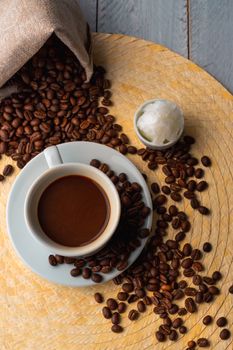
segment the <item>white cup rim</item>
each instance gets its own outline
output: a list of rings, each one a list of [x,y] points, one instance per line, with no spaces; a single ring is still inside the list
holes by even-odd
[[[24,211],[25,221],[30,233],[36,241],[51,251],[51,254],[57,254],[69,257],[78,257],[93,254],[100,249],[107,243],[114,233],[119,222],[121,211],[120,199],[117,191],[111,180],[101,171],[93,166],[81,163],[61,163],[47,170],[33,182],[27,193],[24,206]],[[42,194],[43,191],[48,185],[57,179],[66,175],[58,175],[64,173],[65,169],[72,169],[71,175],[87,172],[85,176],[93,180],[103,188],[109,200],[110,206],[110,217],[107,226],[97,239],[85,245],[77,247],[70,247],[59,244],[49,238],[43,231],[39,225],[39,227],[34,224],[31,215],[32,196],[36,195],[36,190]],[[53,181],[47,181],[51,176],[53,179],[53,175],[55,175]],[[42,191],[39,190],[39,186],[43,187]],[[44,181],[47,185],[41,186]],[[68,171],[67,176],[69,176],[69,172]],[[108,197],[110,193],[111,198]]]

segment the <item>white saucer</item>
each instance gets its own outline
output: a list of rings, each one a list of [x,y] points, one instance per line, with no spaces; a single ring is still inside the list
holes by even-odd
[[[92,280],[86,280],[81,277],[73,277],[69,274],[73,266],[64,264],[54,267],[49,265],[48,260],[48,256],[53,253],[37,243],[28,231],[24,218],[24,203],[27,191],[36,178],[42,174],[48,167],[43,152],[28,163],[20,173],[15,181],[8,199],[7,208],[7,225],[10,238],[16,251],[25,264],[34,272],[52,282],[64,285],[78,287],[87,286],[95,284]],[[143,177],[137,168],[124,156],[118,152],[106,146],[89,142],[71,142],[58,145],[59,151],[64,163],[73,162],[79,162],[87,164],[94,158],[106,163],[117,173],[125,172],[128,176],[131,182],[137,182],[143,187],[143,200],[148,207],[152,208],[151,197],[147,186]],[[147,240],[143,238],[141,246],[132,253],[129,259],[129,264],[132,264],[140,254]],[[109,281],[121,273],[115,269],[111,273],[103,274],[104,279],[103,282]],[[145,227],[150,229],[152,224],[152,210],[145,222]]]

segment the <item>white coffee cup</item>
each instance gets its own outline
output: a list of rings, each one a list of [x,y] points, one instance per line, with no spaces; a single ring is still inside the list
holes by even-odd
[[[120,216],[121,208],[119,196],[117,191],[114,185],[106,175],[98,169],[92,166],[80,163],[63,163],[58,149],[55,145],[44,150],[43,152],[49,168],[33,183],[28,192],[26,197],[24,209],[25,222],[32,236],[39,243],[51,251],[51,254],[57,254],[69,257],[79,257],[89,255],[94,253],[101,249],[109,240],[112,236],[118,224]],[[103,232],[93,241],[86,245],[78,247],[70,247],[59,244],[50,239],[43,231],[40,225],[38,217],[38,205],[41,195],[48,186],[57,179],[68,175],[79,175],[87,177],[95,181],[105,192],[109,201],[110,207],[110,214],[108,223]]]

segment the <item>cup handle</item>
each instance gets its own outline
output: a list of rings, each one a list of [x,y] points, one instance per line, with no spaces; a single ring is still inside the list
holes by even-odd
[[[44,155],[49,168],[51,168],[58,165],[63,163],[61,156],[57,147],[58,146],[50,146],[44,150]]]

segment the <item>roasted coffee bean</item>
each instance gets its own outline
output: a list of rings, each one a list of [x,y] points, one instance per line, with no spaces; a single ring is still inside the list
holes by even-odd
[[[192,192],[195,191],[196,187],[196,181],[194,180],[190,180],[187,184],[187,186],[188,190]]]
[[[118,305],[118,312],[120,313],[124,313],[126,311],[126,307],[127,307],[125,303],[124,302],[120,302]]]
[[[232,294],[233,294],[233,285],[229,287],[229,293]]]
[[[120,323],[120,314],[118,312],[114,312],[112,315],[111,320],[112,324],[116,325]]]
[[[177,233],[175,237],[175,240],[178,242],[180,242],[185,239],[186,235],[185,232],[181,231]]]
[[[181,265],[184,269],[188,269],[192,267],[193,261],[191,258],[186,258],[182,261]]]
[[[206,241],[203,245],[203,251],[206,252],[210,252],[212,250],[212,246],[211,243],[207,242]]]
[[[191,258],[194,260],[200,260],[202,257],[202,252],[198,249],[194,249],[191,254]]]
[[[164,202],[165,204],[167,200],[166,196],[162,195],[158,195],[158,196],[154,198],[154,200],[156,203],[156,204],[160,206],[164,204]]]
[[[212,323],[213,319],[210,315],[208,315],[204,317],[202,321],[204,325],[210,325]]]
[[[171,184],[174,183],[176,179],[175,178],[173,175],[169,175],[171,176],[167,176],[165,179],[165,181],[167,184]]]
[[[128,299],[129,300],[127,300],[129,304],[130,304],[138,300],[138,296],[135,294],[131,294]]]
[[[195,177],[199,179],[203,177],[204,175],[204,170],[200,168],[197,168],[195,171]]]
[[[227,319],[225,317],[221,317],[217,319],[216,323],[218,327],[225,327],[227,323]]]
[[[108,298],[110,299],[107,299],[106,303],[109,309],[112,310],[116,310],[118,306],[118,304],[116,300],[112,298]]]
[[[117,298],[121,301],[126,301],[127,300],[129,295],[127,294],[129,293],[124,292],[120,292],[117,294]]]
[[[198,159],[194,157],[192,157],[187,160],[187,164],[193,166],[198,164]]]
[[[167,177],[172,175],[172,171],[169,166],[163,166],[162,169],[163,172]]]
[[[98,292],[97,291],[94,295],[95,301],[98,303],[102,303],[104,299],[103,298],[102,294],[101,294]]]
[[[136,147],[132,146],[128,146],[128,153],[132,154],[136,154],[137,152],[137,151]]]
[[[175,183],[174,183],[170,185],[170,190],[174,192],[180,192],[182,190],[181,186]]]
[[[178,210],[176,206],[175,205],[171,205],[168,210],[170,215],[172,216],[176,216],[178,214]]]
[[[137,308],[140,313],[141,313],[145,312],[146,308],[146,307],[143,301],[139,301],[137,304]]]
[[[132,283],[124,283],[122,286],[123,291],[127,292],[128,293],[132,292],[134,289],[134,287]]]
[[[218,288],[215,286],[210,286],[209,288],[209,292],[213,295],[219,295],[220,291],[219,288]]]
[[[191,137],[193,136],[185,135],[183,139],[184,139],[184,142],[189,145],[196,143],[195,142],[195,138]]]
[[[119,181],[123,183],[123,182],[127,181],[127,175],[124,173],[120,173],[118,177],[119,177]]]
[[[171,192],[170,188],[167,186],[162,186],[161,188],[162,192],[166,194],[167,195],[169,195]]]
[[[95,166],[93,167],[99,168],[101,164],[99,160],[95,159],[92,159],[90,163],[90,165]]]
[[[190,230],[191,226],[190,222],[188,221],[182,221],[181,224],[181,228],[183,231],[184,232],[188,232]]]
[[[185,198],[189,199],[193,199],[195,196],[195,194],[191,191],[185,191],[183,194]]]
[[[203,215],[208,215],[210,211],[209,210],[207,207],[203,206],[199,206],[198,211]]]
[[[208,186],[207,182],[205,181],[200,181],[197,185],[196,187],[197,191],[201,192],[205,190]]]
[[[222,340],[226,340],[230,338],[231,334],[229,330],[227,329],[223,329],[220,333],[220,335],[219,335]]]
[[[136,288],[135,290],[135,294],[136,294],[138,298],[144,298],[145,294],[145,293],[144,289]]]
[[[151,189],[154,194],[158,194],[160,192],[160,188],[158,184],[156,183],[152,183],[151,185]]]
[[[152,301],[150,297],[149,296],[145,296],[143,299],[143,302],[146,304],[144,305],[148,305],[147,306],[152,304]]]
[[[196,296],[197,292],[197,290],[196,289],[191,287],[187,287],[184,292],[185,292],[186,296]]]
[[[195,297],[195,302],[199,304],[203,302],[204,301],[204,297],[202,292],[197,292],[196,296]]]
[[[192,251],[192,248],[190,244],[188,243],[186,243],[183,247],[183,251],[182,249],[184,256],[188,256],[191,255]]]
[[[165,333],[164,335],[162,332],[158,331],[157,330],[155,334],[157,339],[159,342],[164,342],[166,339]]]
[[[129,139],[126,134],[122,133],[120,136],[121,141],[125,144],[128,144],[129,143]]]
[[[192,198],[190,202],[192,208],[194,209],[198,209],[198,208],[200,205],[198,200],[196,199],[198,198]]]
[[[180,308],[178,312],[179,317],[180,316],[183,316],[187,314],[187,312],[186,308]]]
[[[179,288],[184,289],[187,287],[187,282],[185,280],[181,280],[178,284]]]
[[[206,303],[208,303],[212,302],[213,298],[213,296],[210,292],[206,292],[208,293],[204,294],[203,299]]]
[[[100,274],[96,273],[92,273],[91,276],[92,281],[96,283],[101,283],[103,279],[103,278]]]
[[[195,271],[191,268],[189,269],[184,269],[183,274],[185,277],[193,277],[195,275]]]
[[[49,264],[52,266],[56,266],[57,265],[57,261],[54,255],[49,255],[48,260],[49,260]]]
[[[1,173],[0,176],[0,182],[2,182],[5,178]]]
[[[187,344],[190,350],[194,350],[196,346],[196,342],[192,340],[190,342],[189,340]]]
[[[216,282],[220,280],[222,278],[222,274],[218,271],[214,271],[212,275],[212,279]]]
[[[183,323],[183,319],[179,317],[177,318],[174,320],[173,319],[172,326],[172,327],[176,329],[180,327]]]
[[[172,322],[170,318],[171,317],[167,317],[163,319],[163,324],[170,328],[171,328],[172,324]]]
[[[150,170],[154,170],[158,167],[156,162],[150,162],[148,163],[148,167]]]
[[[178,334],[176,330],[172,330],[169,335],[169,339],[172,341],[176,341],[178,338]]]
[[[163,206],[158,206],[156,210],[158,214],[160,214],[161,215],[166,213],[166,208]],[[157,207],[157,204],[156,205]]]
[[[82,273],[82,277],[85,279],[89,279],[91,276],[91,270],[89,268],[85,267],[84,269],[83,267]]]
[[[171,222],[172,220],[172,219],[171,215],[170,215],[166,213],[165,212],[162,216],[162,218],[164,221]]]
[[[109,308],[105,306],[104,308],[103,306],[102,312],[103,316],[105,317],[103,318],[110,319],[112,317],[112,313],[110,309]]]
[[[64,257],[64,263],[67,264],[74,264],[76,262],[76,258],[72,257]]]
[[[195,303],[193,299],[192,298],[188,298],[186,299],[185,300],[185,306],[188,311],[188,312],[193,313],[197,311],[197,308]]]
[[[183,326],[179,327],[179,330],[180,334],[184,334],[187,333],[187,327],[186,326]]]
[[[3,170],[3,176],[7,176],[11,175],[14,169],[12,165],[9,164],[5,166]]]
[[[178,218],[182,221],[187,221],[188,217],[187,216],[183,211],[179,211],[177,215]]]
[[[206,167],[207,167],[211,166],[211,161],[209,157],[207,156],[203,156],[201,159],[202,164]]]
[[[133,309],[134,310],[131,310],[128,314],[128,316],[129,320],[133,321],[137,319],[138,319],[139,315],[138,311]]]
[[[127,153],[128,149],[126,145],[125,144],[121,144],[119,147],[120,154],[121,153],[124,155]]]
[[[197,341],[197,345],[200,347],[209,347],[210,343],[209,343],[208,339],[204,338],[199,338]]]
[[[215,284],[215,282],[211,277],[205,276],[204,275],[203,280],[206,284],[211,285]]]
[[[177,217],[173,219],[172,222],[172,226],[174,229],[178,229],[180,227],[181,223],[180,219]]]
[[[112,332],[116,333],[120,333],[124,330],[123,329],[119,324],[114,324],[111,328]]]
[[[206,284],[203,283],[199,285],[199,290],[204,293],[206,293],[208,290],[208,288]]]
[[[159,331],[166,335],[167,335],[171,334],[171,330],[170,326],[166,325],[167,324],[163,324],[159,326]]]
[[[176,192],[172,192],[170,196],[171,196],[172,200],[177,201],[175,202],[179,202],[183,199],[182,198],[180,194]]]
[[[192,280],[194,285],[200,285],[202,282],[202,277],[199,275],[194,275]]]
[[[178,185],[182,188],[186,188],[187,186],[186,181],[185,180],[180,178],[180,179],[177,180]]]
[[[55,258],[58,264],[63,264],[64,262],[64,257],[60,255],[57,255],[56,253]]]
[[[81,269],[76,267],[77,268],[73,268],[70,272],[71,276],[74,277],[80,276],[82,272],[81,273]]]
[[[172,313],[172,315],[177,313],[179,309],[179,307],[175,304],[173,304],[171,308],[168,310],[171,315]]]
[[[204,268],[203,264],[202,264],[199,262],[195,261],[192,266],[192,267],[195,271],[200,272],[204,270]]]

